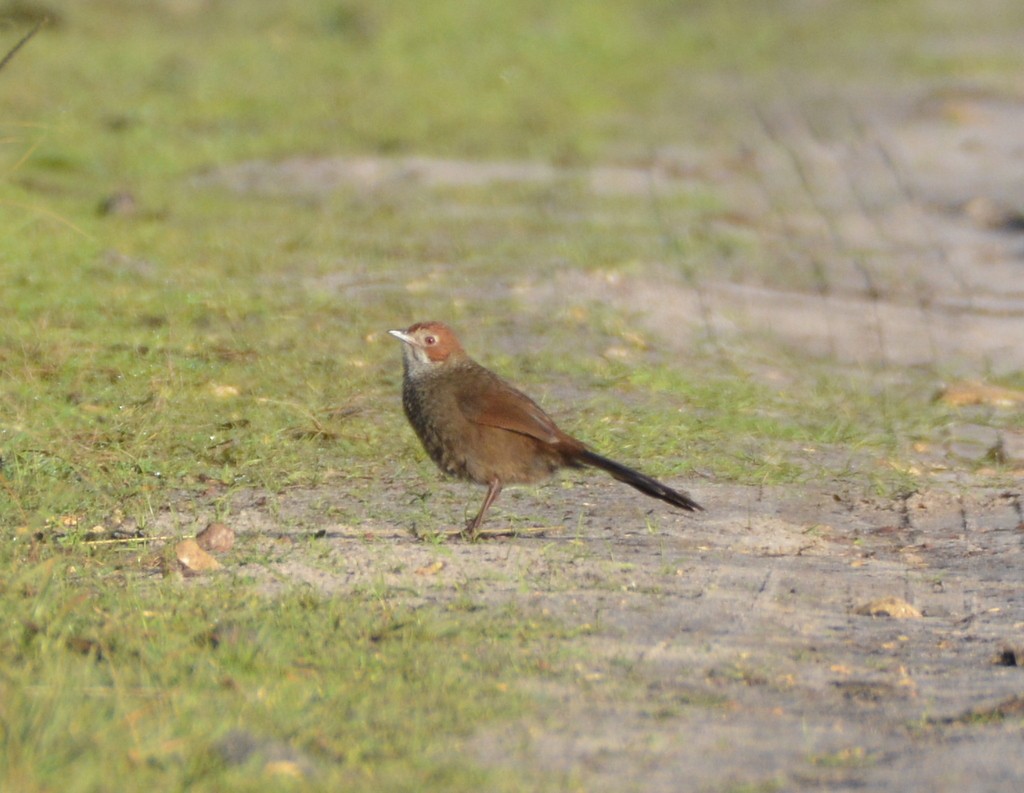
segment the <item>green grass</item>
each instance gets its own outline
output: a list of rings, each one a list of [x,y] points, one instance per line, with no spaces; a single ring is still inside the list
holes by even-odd
[[[146,567],[124,552],[60,551],[22,543],[4,546],[4,566],[17,565],[19,572],[0,586],[4,622],[0,636],[0,745],[0,778],[10,790],[107,790],[114,779],[165,789],[224,790],[290,789],[291,780],[263,770],[259,755],[247,765],[227,755],[220,744],[232,730],[290,747],[290,761],[302,766],[314,789],[397,790],[429,788],[514,790],[539,784],[526,772],[489,772],[475,765],[459,748],[476,727],[520,714],[529,703],[514,684],[554,660],[559,629],[510,610],[413,610],[387,599],[327,596],[301,589],[272,600],[257,596],[244,581],[216,580],[197,587],[140,575]]]
[[[293,780],[226,763],[215,747],[233,729],[285,743],[312,765],[314,790],[543,789],[565,781],[525,769],[484,770],[459,749],[474,731],[545,706],[525,692],[533,679],[557,674],[558,647],[571,630],[516,613],[405,606],[401,593],[361,592],[332,598],[299,589],[269,598],[246,578],[179,580],[151,558],[82,543],[85,530],[130,519],[149,531],[163,510],[224,513],[235,493],[324,485],[363,496],[375,476],[402,477],[419,457],[399,409],[399,350],[384,330],[430,317],[453,321],[479,358],[517,380],[596,447],[651,466],[652,473],[700,473],[720,481],[787,483],[832,476],[887,493],[907,488],[908,443],[934,437],[954,415],[931,400],[927,374],[878,385],[885,372],[853,372],[838,378],[829,364],[790,360],[766,339],[727,353],[701,342],[684,363],[637,344],[633,318],[614,305],[586,305],[550,314],[519,295],[558,272],[645,274],[654,262],[697,278],[720,266],[736,270],[768,255],[746,234],[711,223],[725,208],[711,186],[669,196],[595,196],[570,176],[548,183],[429,187],[411,182],[295,195],[236,191],[204,174],[255,157],[401,155],[642,166],[659,147],[690,139],[719,141],[731,118],[750,110],[721,100],[721,85],[786,94],[786,75],[803,70],[855,83],[955,76],[1000,89],[1022,65],[1013,40],[982,57],[940,45],[951,35],[991,34],[984,15],[916,0],[899,3],[595,2],[483,4],[304,0],[221,2],[47,2],[51,21],[0,73],[0,614],[0,788],[24,791],[140,788],[205,790],[294,789]],[[97,213],[100,203],[121,189],[132,193],[139,209],[124,216]],[[358,498],[329,508],[353,525],[368,517]],[[1020,4],[1007,3],[994,27],[1020,29]],[[0,51],[17,41],[25,21],[0,26]],[[788,364],[781,382],[759,376],[766,358]],[[217,624],[237,626],[237,640],[211,641]],[[632,351],[624,362],[601,356],[613,344]]]

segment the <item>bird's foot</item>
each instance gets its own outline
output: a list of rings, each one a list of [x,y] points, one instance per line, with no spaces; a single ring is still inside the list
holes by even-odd
[[[414,531],[413,536],[417,539],[424,542],[445,542],[458,540],[472,542],[510,537],[540,537],[552,533],[559,533],[565,529],[561,526],[538,526],[531,527],[485,528],[474,529],[470,527],[429,532],[422,532]]]
[[[491,539],[507,537],[543,536],[551,532],[560,532],[564,527],[556,526],[538,526],[534,527],[516,527],[480,529],[472,530],[468,528],[455,533],[455,536],[471,541],[483,539]]]

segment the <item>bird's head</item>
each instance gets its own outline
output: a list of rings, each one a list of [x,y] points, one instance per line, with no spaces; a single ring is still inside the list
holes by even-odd
[[[456,361],[465,357],[465,353],[458,339],[450,327],[443,323],[434,321],[416,323],[405,330],[389,330],[389,334],[403,342],[403,358],[407,374],[414,376],[420,373],[435,370],[447,363]]]

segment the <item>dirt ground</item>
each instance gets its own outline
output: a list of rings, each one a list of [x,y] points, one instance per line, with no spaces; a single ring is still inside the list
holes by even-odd
[[[323,537],[311,541],[312,505],[306,492],[282,499],[273,520],[260,503],[239,510],[232,525],[260,535],[271,562],[253,573],[271,588],[302,582],[339,596],[356,588],[404,593],[407,602],[444,602],[465,597],[497,607],[513,602],[528,614],[552,615],[581,631],[573,643],[576,679],[536,692],[558,705],[543,723],[519,723],[472,739],[468,749],[485,764],[529,764],[570,775],[586,790],[862,789],[916,791],[1012,790],[1024,776],[1024,753],[1020,752],[1024,709],[1024,600],[1020,562],[1024,541],[1020,496],[980,489],[917,495],[896,504],[853,500],[827,486],[800,491],[704,485],[692,490],[709,510],[705,517],[653,513],[642,499],[622,495],[613,482],[591,476],[564,493],[522,494],[518,506],[567,527],[533,537],[440,547],[419,541],[387,520],[377,525],[322,524]],[[883,598],[898,598],[918,610],[913,617],[895,618],[858,613]],[[455,504],[465,489],[455,484],[444,493]],[[409,494],[380,492],[376,498],[406,500]],[[330,497],[321,494],[315,510],[330,510]]]
[[[774,790],[1010,791],[1024,780],[1024,520],[1020,485],[996,490],[951,463],[947,479],[895,503],[866,499],[834,482],[766,489],[702,482],[682,483],[708,510],[697,518],[674,513],[599,475],[578,474],[539,490],[508,492],[499,505],[555,527],[543,535],[439,546],[413,538],[409,514],[427,526],[474,508],[481,494],[467,485],[438,483],[430,504],[413,510],[406,485],[396,482],[284,494],[271,512],[256,498],[237,503],[232,526],[259,536],[269,560],[251,573],[272,589],[299,581],[331,594],[378,586],[404,593],[409,602],[443,602],[462,597],[554,616],[580,631],[572,641],[576,679],[546,685],[537,695],[556,704],[540,722],[526,721],[474,736],[462,749],[489,766],[532,764],[589,791]],[[770,333],[790,348],[856,365],[925,366],[967,377],[1024,369],[1023,102],[971,96],[925,97],[822,133],[802,115],[771,107],[748,127],[740,166],[734,152],[663,152],[646,175],[626,168],[594,171],[593,190],[684,189],[688,174],[715,175],[743,220],[778,251],[781,272],[738,278],[611,278],[568,272],[534,288],[541,299],[609,300],[635,311],[653,337],[684,352],[694,333],[711,331],[726,342],[743,334]],[[297,163],[275,166],[274,189],[287,189],[289,172],[305,190],[402,174],[423,180],[551,179],[551,169],[413,161]],[[350,513],[355,499],[380,519],[362,523],[324,517]],[[241,185],[258,189],[260,169],[234,175]],[[896,616],[870,615],[871,604],[885,597]]]

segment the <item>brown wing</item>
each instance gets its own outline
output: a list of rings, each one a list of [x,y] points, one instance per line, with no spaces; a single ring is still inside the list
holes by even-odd
[[[467,388],[457,395],[459,406],[466,418],[475,423],[529,436],[546,443],[552,444],[567,440],[567,436],[560,430],[542,408],[527,396],[507,383],[496,377],[486,388]]]

